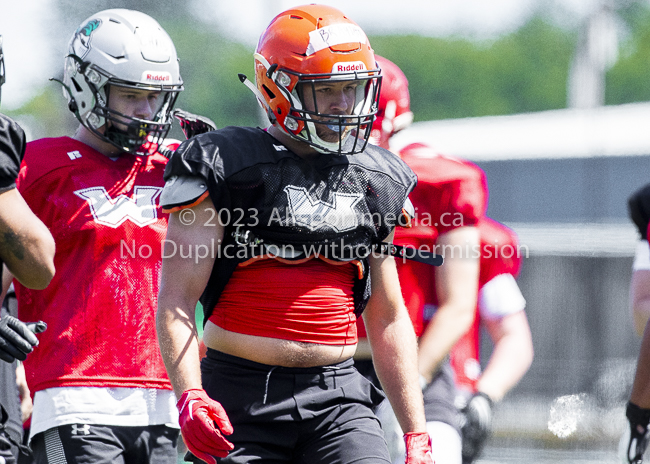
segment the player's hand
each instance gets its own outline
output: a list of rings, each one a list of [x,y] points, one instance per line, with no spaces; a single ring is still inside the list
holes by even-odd
[[[648,425],[650,421],[650,409],[643,409],[632,403],[628,402],[626,410],[626,414],[630,427],[630,439],[627,448],[627,459],[630,464],[639,464],[643,462],[643,455],[648,445],[649,436]]]
[[[33,351],[33,347],[38,345],[38,340],[34,333],[42,332],[46,326],[44,322],[32,323],[34,330],[32,331],[29,326],[16,318],[8,315],[0,319],[0,359],[10,363],[17,359],[22,361],[25,360],[27,355]]]
[[[469,400],[467,404],[461,411],[464,417],[464,423],[461,430],[462,434],[462,451],[463,463],[466,464],[473,462],[480,454],[491,431],[493,402],[487,395],[481,392],[476,392]]]
[[[178,119],[182,130],[186,138],[187,139],[200,134],[216,130],[216,124],[209,118],[191,113],[187,111],[177,108],[172,111],[172,115]],[[173,154],[180,144],[180,140],[176,143],[169,145],[163,144],[155,147],[160,154],[169,159]]]
[[[405,464],[434,464],[432,454],[431,439],[427,432],[419,433],[415,433],[411,432],[404,435],[406,450]]]
[[[196,135],[216,130],[216,124],[208,118],[204,116],[194,114],[177,108],[172,111],[172,115],[178,119],[186,138],[188,139]]]
[[[234,447],[232,443],[225,439],[223,435],[229,435],[233,433],[233,429],[226,413],[220,403],[208,397],[205,391],[201,389],[189,389],[184,392],[177,404],[179,412],[179,422],[184,441],[189,451],[198,458],[210,464],[216,464],[215,457],[226,457]]]

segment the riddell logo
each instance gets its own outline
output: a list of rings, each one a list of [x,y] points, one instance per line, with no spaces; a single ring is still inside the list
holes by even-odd
[[[144,71],[142,77],[142,79],[149,82],[170,82],[172,78],[170,73],[166,72],[158,72]]]
[[[335,63],[332,72],[335,73],[340,73],[360,71],[365,71],[366,69],[365,64],[361,61],[356,61],[358,62],[353,62]]]

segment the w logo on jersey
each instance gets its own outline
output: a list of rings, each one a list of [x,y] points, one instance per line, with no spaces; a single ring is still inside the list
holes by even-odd
[[[158,219],[156,200],[162,191],[162,187],[144,186],[135,186],[133,198],[120,194],[116,199],[111,198],[104,187],[93,187],[75,191],[74,194],[87,201],[96,222],[114,228],[118,227],[127,220],[129,220],[140,227],[144,227],[153,223]]]
[[[347,194],[334,192],[334,199],[333,203],[328,203],[321,200],[313,200],[305,188],[301,188],[293,186],[287,186],[284,190],[288,198],[289,208],[295,224],[301,226],[306,227],[313,231],[322,228],[330,228],[337,232],[341,232],[355,229],[358,225],[358,217],[354,210],[354,206],[361,198],[362,194]]]

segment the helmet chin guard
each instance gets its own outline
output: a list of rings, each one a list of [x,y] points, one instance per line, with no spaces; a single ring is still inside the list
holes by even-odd
[[[256,73],[256,95],[259,102],[266,111],[270,121],[294,139],[309,145],[319,152],[337,154],[353,154],[362,152],[367,144],[377,109],[381,77],[376,65],[373,51],[363,30],[337,9],[322,5],[306,5],[287,10],[276,17],[261,36],[254,56]],[[318,110],[315,88],[321,83],[347,83],[354,85],[355,91],[354,103],[349,114],[334,114]],[[325,141],[322,132],[338,133],[337,141]],[[305,96],[310,94],[315,108],[309,111],[305,104]]]
[[[148,154],[153,153],[169,132],[172,122],[171,114],[178,95],[183,89],[175,48],[169,36],[154,19],[138,11],[123,9],[110,9],[98,13],[85,20],[71,38],[64,68],[63,85],[69,108],[84,127],[101,139],[127,152]],[[138,90],[161,92],[160,102],[151,120],[142,119],[120,113],[110,107],[110,94],[113,87],[120,87]]]

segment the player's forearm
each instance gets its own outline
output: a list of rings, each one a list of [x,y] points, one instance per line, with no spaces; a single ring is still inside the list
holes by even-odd
[[[184,211],[191,211],[195,223],[187,225],[179,217],[181,213],[170,213],[165,244],[165,258],[163,262],[157,314],[157,327],[160,349],[171,382],[178,399],[186,389],[201,389],[199,343],[195,317],[195,310],[198,300],[206,287],[214,262],[214,255],[194,260],[176,253],[176,247],[190,249],[210,244],[212,240],[219,243],[223,236],[223,228],[202,226],[211,220],[211,213],[215,210],[209,198],[198,205]]]
[[[431,380],[456,342],[469,330],[474,320],[476,310],[479,272],[479,259],[473,251],[462,252],[477,249],[479,242],[478,230],[474,225],[455,229],[440,235],[435,246],[445,258],[443,265],[435,268],[436,292],[439,305],[420,340],[419,347],[419,372],[427,381]]]
[[[634,325],[638,336],[643,336],[644,330],[648,321],[650,318],[650,296],[649,298],[639,299],[634,301],[632,310],[633,314]]]
[[[650,379],[650,324],[647,323],[643,336],[640,352],[637,363],[636,371],[630,397],[630,401],[636,405],[645,409],[650,408],[650,382],[647,381]]]
[[[531,343],[522,337],[512,334],[503,337],[495,347],[488,363],[483,373],[477,383],[477,389],[486,394],[494,401],[500,401],[506,393],[512,389],[521,379],[529,369],[533,359],[533,348]]]
[[[417,360],[417,343],[410,319],[406,316],[393,322],[382,331],[374,331],[370,337],[372,345],[373,361],[378,377],[396,415],[401,427],[404,432],[424,432],[426,427],[421,389],[418,381]]]
[[[640,268],[633,271],[630,283],[629,293],[629,297],[631,304],[632,315],[636,331],[639,337],[643,336],[644,330],[646,326],[646,322],[650,319],[650,269]]]
[[[177,397],[179,398],[185,390],[192,388],[201,388],[201,382],[199,362],[199,344],[193,310],[189,310],[190,304],[176,302],[161,295],[156,319],[158,339],[161,352],[166,368],[169,377]]]
[[[474,307],[470,307],[468,303],[466,307],[442,306],[436,312],[419,341],[418,360],[418,371],[428,382],[433,377],[456,342],[470,329],[475,317]]]

